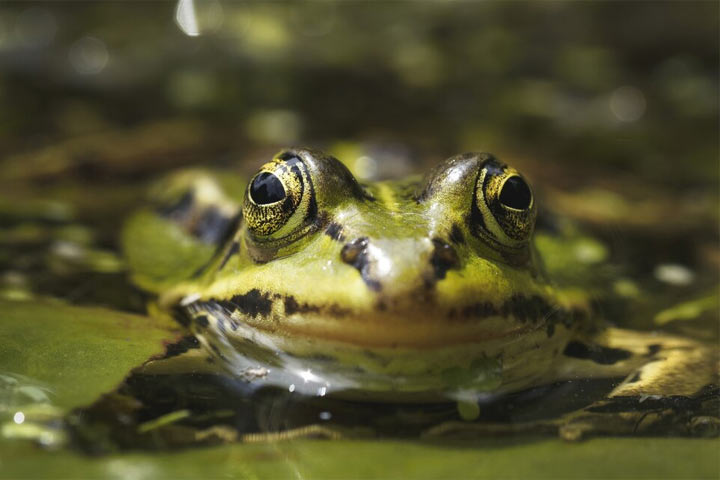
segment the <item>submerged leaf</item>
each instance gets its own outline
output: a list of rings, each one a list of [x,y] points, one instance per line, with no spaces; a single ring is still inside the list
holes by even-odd
[[[247,478],[406,478],[411,479],[452,478],[717,478],[720,473],[717,439],[615,438],[599,438],[571,445],[558,439],[548,440],[494,438],[486,441],[451,445],[401,441],[344,440],[334,441],[305,440],[275,443],[236,445],[171,452],[117,454],[104,457],[85,457],[73,451],[42,452],[20,444],[6,446],[0,454],[4,476],[15,478]]]

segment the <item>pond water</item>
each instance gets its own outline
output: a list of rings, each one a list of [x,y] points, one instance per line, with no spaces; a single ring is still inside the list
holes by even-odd
[[[351,369],[328,368],[307,388],[295,387],[306,371],[322,372],[328,358],[282,357],[283,364],[259,361],[264,352],[247,350],[231,364],[273,379],[270,389],[228,373],[225,355],[217,354],[153,301],[172,286],[143,283],[122,249],[123,226],[137,211],[168,192],[161,179],[181,168],[200,167],[218,172],[231,198],[241,202],[246,181],[282,148],[304,144],[336,155],[363,184],[426,172],[450,156],[469,151],[489,151],[521,172],[532,184],[539,210],[535,242],[544,257],[543,271],[606,326],[695,340],[693,351],[717,374],[720,273],[718,143],[718,5],[711,2],[526,3],[522,2],[346,2],[272,3],[183,0],[148,4],[25,3],[0,5],[0,477],[284,477],[313,478],[580,477],[717,478],[720,473],[718,381],[711,381],[694,395],[649,396],[604,403],[605,396],[623,379],[585,376],[494,394],[492,367],[483,363],[483,394],[457,389],[438,402],[381,401],[316,393],[328,382],[351,389],[368,381]],[[171,251],[160,243],[147,249],[159,270],[171,268],[177,277],[198,269],[217,247],[186,245]],[[168,231],[142,227],[148,238],[162,238]]]

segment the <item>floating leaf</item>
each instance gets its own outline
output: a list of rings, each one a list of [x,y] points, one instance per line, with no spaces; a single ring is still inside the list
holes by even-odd
[[[122,313],[100,308],[80,308],[53,301],[19,302],[0,300],[0,365],[4,374],[10,374],[27,376],[47,386],[51,400],[55,405],[67,409],[89,404],[103,393],[113,390],[123,379],[131,369],[140,365],[151,357],[165,352],[165,344],[175,339],[174,326],[167,321]]]

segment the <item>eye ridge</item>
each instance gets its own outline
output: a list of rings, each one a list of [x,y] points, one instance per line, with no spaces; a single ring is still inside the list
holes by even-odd
[[[284,200],[287,196],[285,188],[281,180],[275,174],[268,172],[260,172],[253,180],[250,187],[250,196],[254,203],[258,205],[269,205]]]
[[[518,175],[513,175],[506,179],[501,188],[499,198],[500,203],[507,207],[519,210],[526,210],[531,206],[532,200],[532,195],[529,187],[525,181]]]

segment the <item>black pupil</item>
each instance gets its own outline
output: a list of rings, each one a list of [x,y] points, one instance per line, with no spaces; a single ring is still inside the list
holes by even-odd
[[[284,188],[282,184],[275,174],[266,172],[262,172],[255,177],[250,187],[250,193],[253,200],[256,204],[270,204],[284,199],[286,195]]]
[[[529,188],[525,181],[518,176],[512,176],[506,180],[500,193],[500,202],[508,207],[520,210],[526,209],[530,206],[531,200],[531,193]]]

